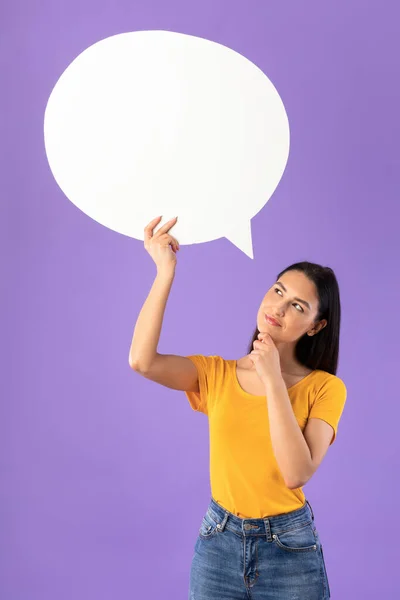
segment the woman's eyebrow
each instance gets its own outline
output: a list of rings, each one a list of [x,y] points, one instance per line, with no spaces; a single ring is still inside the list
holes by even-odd
[[[296,297],[294,299],[303,304],[306,305],[309,310],[311,310],[311,308],[310,304],[306,301]],[[276,284],[281,286],[286,293],[287,291],[285,287],[282,283],[278,281]]]

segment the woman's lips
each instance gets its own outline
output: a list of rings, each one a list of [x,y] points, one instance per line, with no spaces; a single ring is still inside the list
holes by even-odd
[[[274,326],[280,326],[280,325],[276,320],[271,317],[270,317],[266,314],[265,313],[265,318],[268,323]]]

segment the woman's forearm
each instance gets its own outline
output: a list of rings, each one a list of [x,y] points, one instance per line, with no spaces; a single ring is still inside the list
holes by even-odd
[[[129,363],[132,368],[142,371],[146,371],[150,366],[156,355],[162,326],[165,309],[175,274],[174,268],[164,272],[158,272],[154,281],[152,287],[140,312],[135,326],[129,354]]]
[[[305,439],[294,414],[290,400],[284,380],[281,378],[277,380],[272,380],[266,384],[266,392],[268,408],[271,441],[275,457],[287,487],[292,489],[303,486],[312,473],[312,459],[310,450]]]

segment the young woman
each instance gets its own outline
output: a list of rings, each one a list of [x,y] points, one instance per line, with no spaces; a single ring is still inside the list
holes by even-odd
[[[189,600],[325,600],[331,598],[321,542],[310,505],[301,489],[316,471],[334,440],[346,399],[346,386],[336,375],[338,357],[340,322],[340,299],[337,281],[332,269],[307,262],[294,264],[283,271],[262,299],[257,316],[257,326],[246,355],[237,360],[227,360],[215,355],[174,356],[158,354],[157,349],[165,307],[174,278],[179,242],[168,232],[176,222],[176,217],[154,233],[159,217],[146,226],[144,246],[157,265],[157,276],[136,323],[129,358],[130,366],[145,377],[171,388],[184,391],[193,409],[207,415],[209,419],[211,499],[201,524],[191,567]]]

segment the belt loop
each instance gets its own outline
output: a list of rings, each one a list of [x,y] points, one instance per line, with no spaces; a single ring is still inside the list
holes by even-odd
[[[271,542],[272,540],[271,530],[269,518],[263,518],[264,522],[266,531],[266,536],[267,542]]]
[[[306,502],[309,506],[311,512],[312,518],[313,522],[314,520],[314,515],[313,510],[311,506],[311,505],[307,499],[306,498]]]

